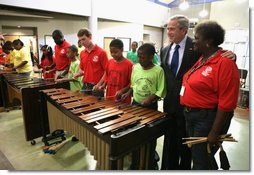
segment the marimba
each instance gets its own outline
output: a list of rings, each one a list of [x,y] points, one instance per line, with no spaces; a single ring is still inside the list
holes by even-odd
[[[1,69],[0,67],[0,79],[2,79],[2,74],[6,73],[10,73],[13,71],[10,69]],[[4,108],[3,102],[4,104],[3,100],[3,96],[4,92],[3,93],[1,89],[0,92],[0,108]],[[1,80],[0,83],[1,85]]]
[[[139,164],[139,169],[149,169],[151,165],[149,163],[151,158],[150,151],[150,141],[156,139],[164,134],[168,125],[168,119],[164,113],[139,106],[128,105],[103,98],[98,100],[96,97],[79,93],[75,93],[64,89],[48,89],[42,91],[46,108],[44,115],[48,114],[49,124],[50,130],[51,132],[57,129],[63,129],[73,134],[86,146],[97,161],[97,166],[101,169],[123,169],[123,158],[132,151],[137,149],[140,151]]]
[[[56,83],[52,81],[36,78],[31,78],[20,74],[14,73],[16,74],[2,74],[1,81],[1,88],[4,108],[8,111],[10,107],[17,106],[21,105],[26,139],[27,141],[31,141],[31,144],[35,144],[35,141],[33,139],[43,136],[49,133],[48,122],[48,118],[41,118],[40,113],[40,103],[39,101],[40,97],[39,90],[56,87],[61,88],[65,88],[69,89],[69,82]],[[44,126],[42,126],[42,123],[47,124]]]

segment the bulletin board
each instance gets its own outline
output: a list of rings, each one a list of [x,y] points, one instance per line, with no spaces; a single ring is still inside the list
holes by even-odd
[[[128,54],[126,53],[131,50],[131,38],[119,37],[116,38],[119,39],[123,42],[124,45],[123,52],[124,55]],[[107,53],[108,57],[110,58],[112,57],[110,53],[110,49],[109,47],[110,43],[113,39],[117,39],[114,37],[104,37],[104,49]]]
[[[127,38],[120,37],[116,38],[122,40],[122,41],[124,45],[124,50],[122,51],[126,52],[130,51],[131,45],[131,38]]]

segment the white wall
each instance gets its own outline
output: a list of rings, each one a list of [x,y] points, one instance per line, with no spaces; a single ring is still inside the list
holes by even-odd
[[[96,39],[98,40],[93,42],[97,43],[100,47],[104,48],[104,37],[112,37],[119,38],[117,37],[126,38],[130,38],[132,43],[132,41],[142,41],[143,39],[143,25],[141,24],[133,23],[119,22],[107,21],[103,20],[98,22],[98,29],[97,36]],[[126,53],[128,52],[124,52],[124,56],[126,56]],[[111,57],[110,55],[109,53],[109,57]]]
[[[213,3],[211,7],[211,12],[210,19],[215,20],[220,24],[221,24],[226,31],[225,41],[222,47],[229,50],[233,51],[237,56],[237,65],[239,69],[244,69],[248,70],[246,85],[248,88],[249,84],[250,71],[249,66],[250,68],[249,46],[249,0],[225,0],[221,2],[220,1]],[[222,8],[224,10],[218,10]]]
[[[223,26],[225,30],[240,29],[249,29],[249,0],[225,0],[223,1],[219,1],[212,3],[211,8],[210,20],[215,20]]]
[[[9,26],[16,26],[21,25],[19,26],[33,27],[37,27],[38,31],[38,44],[44,44],[44,35],[51,35],[52,33],[55,29],[59,29],[63,32],[65,37],[69,42],[73,44],[77,44],[77,39],[78,41],[77,34],[78,30],[83,27],[87,27],[87,21],[82,21],[81,18],[76,18],[74,17],[70,20],[57,19],[43,20],[25,20],[27,21],[21,20],[1,20],[1,24],[0,25]]]
[[[131,38],[131,41],[139,41],[143,40],[143,25],[134,23],[115,22],[103,21],[99,21],[98,26],[98,31],[97,44],[103,47],[103,38],[106,37],[116,37]]]
[[[167,13],[167,8],[158,5],[153,3],[146,0],[95,0],[97,11],[98,17],[100,17],[106,19],[111,19],[115,20],[131,22],[154,26],[161,27],[163,22],[166,17]]]
[[[91,12],[91,0],[76,0],[72,1],[68,0],[40,0],[42,1],[36,0],[0,0],[0,4],[4,5],[8,5],[12,6],[28,8],[34,9],[41,10],[56,12],[71,14],[74,14],[84,16],[90,16]]]
[[[166,17],[167,13],[167,8],[158,5],[153,3],[146,0],[77,0],[73,1],[65,0],[45,0],[41,1],[29,0],[0,0],[0,4],[35,9],[72,14],[84,16],[91,16],[91,10],[95,10],[99,18],[110,19],[122,21],[131,22],[160,27]],[[97,9],[91,9],[95,7]],[[90,4],[93,3],[94,5]]]
[[[145,26],[144,27],[144,34],[149,34],[150,41],[148,41],[155,44],[155,47],[157,51],[161,51],[160,50],[162,46],[162,35],[163,31],[162,28],[155,27]]]
[[[108,21],[102,20],[104,21],[99,21],[98,26],[97,40],[97,44],[103,48],[103,41],[104,37],[115,37],[115,38],[119,37],[126,38],[130,38],[132,43],[132,41],[136,41],[138,42],[143,41],[143,34],[149,34],[150,38],[149,42],[156,43],[156,48],[159,50],[161,48],[162,38],[162,29],[157,27],[145,26],[141,25],[143,24],[132,23],[118,22]]]

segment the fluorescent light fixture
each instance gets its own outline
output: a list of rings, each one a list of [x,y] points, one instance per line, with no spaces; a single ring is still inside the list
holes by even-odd
[[[203,5],[203,11],[202,9],[199,13],[199,16],[203,18],[207,16],[208,14],[208,12],[205,8],[205,6],[206,0],[204,0]]]

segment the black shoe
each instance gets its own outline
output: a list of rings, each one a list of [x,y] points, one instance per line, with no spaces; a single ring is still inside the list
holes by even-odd
[[[159,170],[159,167],[157,162],[154,168],[154,170]]]
[[[128,168],[128,170],[138,170],[138,166],[132,165],[131,164]]]

